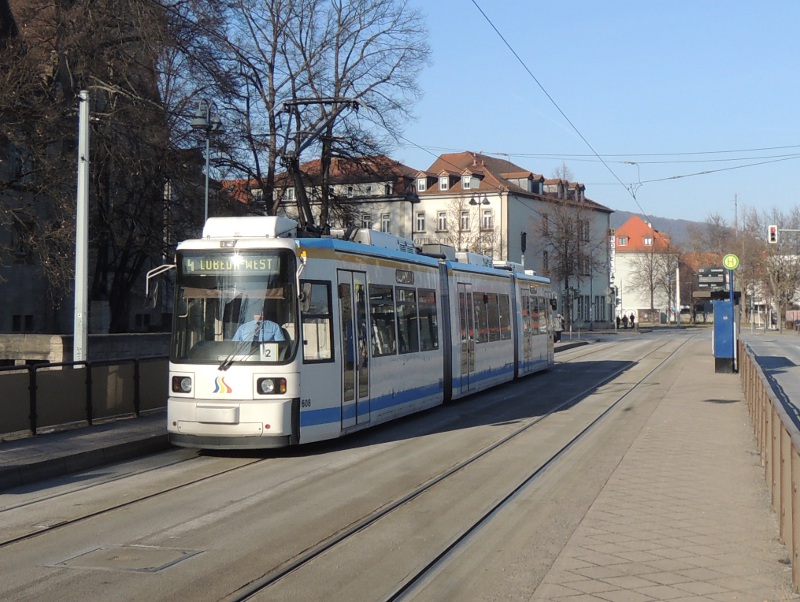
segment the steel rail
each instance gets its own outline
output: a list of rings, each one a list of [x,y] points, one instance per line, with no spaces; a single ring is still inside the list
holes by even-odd
[[[610,372],[597,382],[555,406],[542,415],[524,422],[512,432],[391,502],[357,520],[347,527],[322,540],[225,597],[219,599],[223,602],[242,602],[252,598],[332,549],[401,508],[448,478],[500,448],[557,412],[562,411],[578,403],[599,387],[605,385],[631,367],[627,365]],[[684,341],[662,361],[629,389],[576,437],[556,452],[532,475],[528,476],[522,484],[516,487],[497,504],[452,542],[430,563],[415,575],[409,576],[400,587],[387,596],[386,600],[395,600],[432,570],[466,538],[483,524],[515,495],[557,461],[571,447],[600,421],[613,408],[669,359],[693,337]],[[666,341],[645,355],[641,359],[659,352],[672,341]]]

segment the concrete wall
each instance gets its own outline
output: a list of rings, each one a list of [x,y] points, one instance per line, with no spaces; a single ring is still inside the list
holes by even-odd
[[[59,363],[72,361],[73,343],[72,336],[64,335],[26,334],[0,334],[0,364],[24,364],[30,362],[42,362]],[[169,355],[169,333],[135,334],[88,335],[88,360],[114,360]]]
[[[0,439],[5,435],[29,432],[33,427],[31,420],[31,405],[35,398],[36,431],[40,432],[55,428],[88,424],[87,405],[90,383],[91,405],[91,421],[100,421],[118,417],[135,415],[137,410],[135,370],[132,362],[124,361],[117,364],[93,366],[89,372],[86,367],[81,366],[76,369],[65,369],[42,366],[0,372]],[[147,412],[166,407],[168,393],[168,363],[166,359],[139,361],[139,412]]]

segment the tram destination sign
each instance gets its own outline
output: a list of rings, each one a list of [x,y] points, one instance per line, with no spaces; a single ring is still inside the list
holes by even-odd
[[[279,258],[273,255],[268,256],[262,255],[235,255],[215,253],[203,254],[183,255],[182,260],[182,273],[190,275],[214,275],[235,273],[250,274],[268,274],[278,271],[279,265]]]
[[[698,287],[701,288],[723,289],[727,283],[727,270],[722,267],[702,267],[697,269]]]

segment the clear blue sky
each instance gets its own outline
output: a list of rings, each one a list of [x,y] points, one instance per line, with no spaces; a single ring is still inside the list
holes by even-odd
[[[411,142],[394,150],[393,157],[414,168],[427,169],[440,153],[470,150],[501,156],[548,178],[565,162],[576,180],[585,184],[588,197],[610,208],[669,218],[702,221],[716,212],[733,224],[735,207],[790,210],[800,201],[800,33],[800,0],[779,0],[755,3],[736,0],[626,1],[572,0],[475,0],[535,77],[531,77],[471,0],[410,0],[427,15],[433,66],[421,70],[420,83],[426,94],[415,110],[417,120],[406,127],[405,136]],[[626,187],[641,181],[634,198]],[[671,178],[712,171],[706,175]]]

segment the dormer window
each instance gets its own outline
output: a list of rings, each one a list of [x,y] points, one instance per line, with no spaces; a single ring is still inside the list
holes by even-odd
[[[465,190],[469,190],[471,187],[472,176],[466,175],[462,177],[462,188]]]
[[[651,237],[644,237],[643,240],[643,244],[646,246],[652,246],[653,244],[653,238]]]
[[[418,178],[417,181],[417,191],[420,192],[425,192],[427,189],[427,179],[425,178]]]
[[[439,187],[440,191],[445,191],[449,189],[449,177],[447,176],[440,176],[439,179]]]
[[[619,237],[618,242],[619,246],[627,246],[628,244],[628,237]]]

